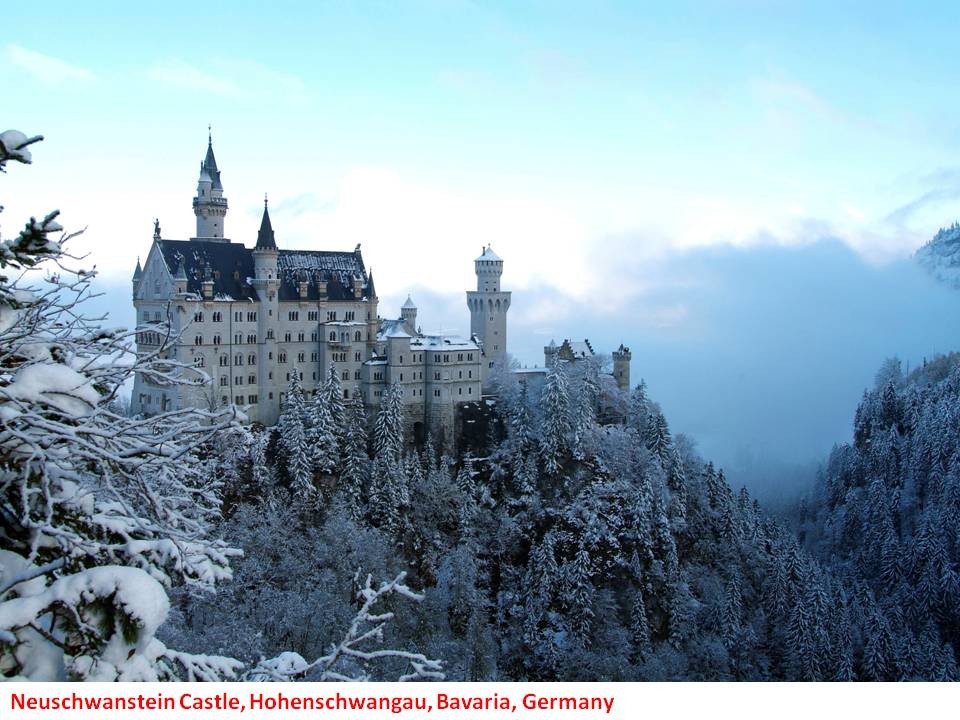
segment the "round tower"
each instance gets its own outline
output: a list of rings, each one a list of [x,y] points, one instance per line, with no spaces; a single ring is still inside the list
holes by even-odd
[[[412,335],[416,335],[417,306],[413,302],[409,294],[401,309],[401,317],[407,329],[407,332]]]
[[[511,299],[511,293],[500,291],[500,280],[503,269],[503,261],[488,245],[475,260],[475,271],[477,278],[477,291],[467,291],[467,301],[471,316],[471,334],[480,342],[483,352],[483,363],[481,367],[481,378],[483,385],[487,386],[490,370],[499,362],[505,358],[507,349],[507,314]]]
[[[619,389],[626,392],[630,391],[630,363],[632,356],[630,349],[621,344],[619,348],[612,353],[614,369],[613,374]]]
[[[193,200],[193,206],[196,217],[197,227],[196,239],[224,241],[224,222],[228,207],[227,200],[223,195],[223,189],[212,146],[212,134],[209,134],[207,152],[205,158],[201,164],[196,196]]]

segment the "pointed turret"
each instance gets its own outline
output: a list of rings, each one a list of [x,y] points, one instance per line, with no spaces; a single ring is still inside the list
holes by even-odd
[[[410,334],[416,334],[417,307],[413,302],[409,294],[406,301],[401,308],[401,318]]]
[[[372,266],[368,272],[368,280],[367,284],[370,298],[376,298],[376,294],[372,270]]]
[[[224,221],[228,206],[227,201],[223,194],[223,189],[212,146],[212,134],[208,134],[208,146],[205,158],[201,163],[196,196],[192,202],[197,220],[197,239],[224,241]]]
[[[142,269],[139,256],[138,256],[136,265],[135,270],[133,276],[133,280],[136,281],[140,280],[142,276]]]
[[[268,210],[268,203],[266,195],[265,195],[262,219],[255,248],[258,250],[277,250],[274,233]]]

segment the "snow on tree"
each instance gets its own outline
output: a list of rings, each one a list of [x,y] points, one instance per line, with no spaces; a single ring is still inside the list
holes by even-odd
[[[540,451],[546,473],[551,476],[559,475],[563,458],[568,449],[567,437],[570,429],[568,385],[564,363],[558,362],[548,372],[541,398],[541,403],[544,421],[541,437]]]
[[[207,378],[162,355],[169,347],[138,357],[130,341],[133,333],[101,326],[100,319],[84,315],[83,300],[89,296],[94,272],[71,267],[78,261],[64,250],[72,236],[63,234],[53,211],[40,222],[32,218],[16,237],[0,241],[0,448],[0,647],[0,673],[6,679],[95,679],[99,680],[222,679],[235,677],[239,664],[231,658],[193,655],[169,648],[155,636],[170,608],[166,589],[181,583],[208,588],[231,577],[230,560],[238,552],[209,537],[210,524],[220,512],[218,482],[202,471],[197,452],[218,432],[234,423],[232,409],[215,414],[191,409],[164,412],[149,418],[118,415],[112,401],[135,372],[158,385],[203,384]],[[28,146],[40,140],[10,130],[0,134],[0,170],[10,161],[30,162]]]
[[[326,398],[335,434],[341,447],[345,440],[345,433],[346,425],[345,414],[347,405],[340,377],[335,366],[331,365],[325,381],[322,387],[322,393]]]
[[[306,408],[306,412],[309,422],[306,432],[307,442],[310,449],[313,469],[321,473],[328,474],[334,472],[340,464],[340,436],[342,431],[335,421],[330,395],[325,385],[320,391],[316,392]],[[343,423],[342,399],[338,397],[341,406],[337,413]]]
[[[285,460],[291,489],[295,496],[304,501],[314,501],[317,491],[313,478],[313,452],[309,442],[306,406],[300,379],[300,371],[294,367],[287,391],[282,413],[278,421],[278,429],[280,436],[280,443],[284,450]]]
[[[257,665],[245,673],[243,679],[253,681],[286,681],[300,679],[323,681],[365,681],[370,679],[366,667],[370,662],[394,658],[405,661],[410,668],[396,680],[402,681],[421,680],[444,680],[441,662],[421,654],[401,650],[370,648],[371,643],[383,642],[385,625],[395,617],[391,611],[375,611],[376,606],[389,596],[396,595],[418,602],[423,601],[423,595],[416,593],[404,584],[405,573],[401,573],[392,581],[374,588],[370,574],[363,585],[358,585],[357,599],[363,603],[340,641],[332,646],[328,653],[309,662],[298,653],[288,650],[273,658],[261,660]]]
[[[357,522],[364,515],[364,489],[368,480],[369,466],[369,456],[367,451],[368,439],[366,427],[366,417],[362,402],[359,398],[351,398],[344,410],[344,447],[342,468],[339,481],[345,496],[350,517]]]
[[[374,452],[376,457],[385,461],[399,461],[404,443],[403,425],[404,421],[403,394],[403,387],[398,383],[392,383],[384,394],[374,429]]]

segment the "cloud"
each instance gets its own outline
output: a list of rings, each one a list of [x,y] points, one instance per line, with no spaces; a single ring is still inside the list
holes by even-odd
[[[276,71],[257,62],[248,60],[214,60],[202,68],[178,58],[170,58],[157,63],[147,70],[147,74],[154,81],[175,89],[211,94],[228,99],[250,100],[267,98],[301,104],[306,98],[306,86],[299,77]]]
[[[95,79],[94,74],[89,70],[66,62],[57,58],[10,43],[6,48],[6,54],[9,61],[15,66],[27,72],[40,82],[47,85],[60,85],[70,82],[88,82]]]
[[[175,88],[212,94],[226,98],[236,98],[242,95],[241,88],[230,79],[203,71],[179,59],[170,59],[153,66],[148,72],[149,76],[157,82]]]

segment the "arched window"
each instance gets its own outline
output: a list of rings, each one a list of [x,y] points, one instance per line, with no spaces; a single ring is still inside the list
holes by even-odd
[[[336,333],[335,331],[331,331],[329,336],[329,340],[332,342],[336,341]]]

